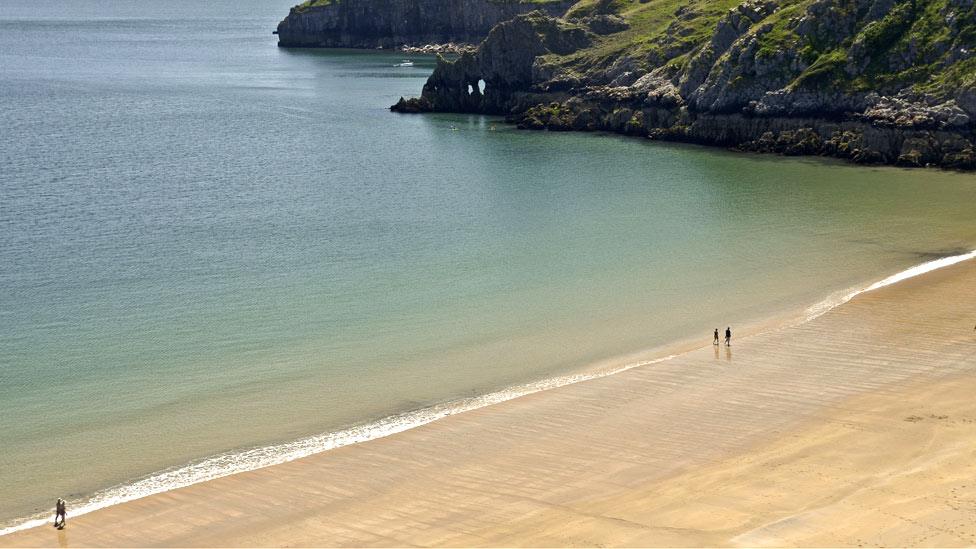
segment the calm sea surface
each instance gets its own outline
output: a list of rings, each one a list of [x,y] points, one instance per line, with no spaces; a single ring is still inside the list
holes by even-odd
[[[403,53],[278,50],[271,32],[291,1],[0,0],[0,528],[51,506],[59,495],[78,503],[100,490],[219,453],[284,442],[579,369],[699,333],[707,345],[711,330],[814,304],[833,292],[869,282],[938,255],[976,249],[976,175],[862,168],[811,160],[758,157],[609,136],[520,132],[484,117],[395,115],[386,110],[399,96],[418,93],[434,62],[419,58],[413,68],[395,68]]]

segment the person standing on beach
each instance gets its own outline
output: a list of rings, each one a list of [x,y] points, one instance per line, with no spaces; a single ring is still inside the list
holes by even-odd
[[[714,334],[713,345],[719,345],[719,331],[716,327],[714,330]]]
[[[732,334],[731,331],[730,327],[727,327],[726,331],[725,332],[725,342],[726,346],[730,346],[730,342]]]
[[[56,505],[56,515],[54,523],[54,526],[59,529],[63,529],[66,524],[66,503],[62,498],[58,498]]]

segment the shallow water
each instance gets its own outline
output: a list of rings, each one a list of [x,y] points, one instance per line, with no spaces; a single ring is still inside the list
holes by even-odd
[[[484,117],[391,115],[386,106],[420,89],[433,61],[413,56],[415,67],[395,67],[403,53],[278,50],[271,32],[289,2],[107,2],[6,0],[0,11],[0,258],[0,526],[48,506],[58,495],[78,501],[104,488],[217,453],[295,439],[567,372],[699,333],[707,344],[711,330],[811,304],[838,290],[868,283],[932,257],[976,249],[976,175],[856,167],[818,160],[756,156],[610,136],[521,132]]]

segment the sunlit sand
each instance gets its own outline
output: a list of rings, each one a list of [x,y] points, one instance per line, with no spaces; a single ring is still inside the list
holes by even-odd
[[[671,360],[532,395],[457,415],[402,433],[280,465],[231,476],[73,517],[62,532],[46,526],[0,537],[3,546],[164,545],[549,546],[588,545],[692,546],[703,545],[970,546],[976,544],[976,337],[976,263],[968,261],[869,292],[809,322],[731,341],[732,347],[711,346],[711,326],[702,331],[704,347]]]

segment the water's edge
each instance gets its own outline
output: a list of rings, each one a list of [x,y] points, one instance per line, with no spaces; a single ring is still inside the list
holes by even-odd
[[[152,474],[139,480],[102,490],[87,499],[68,502],[71,515],[75,517],[103,508],[234,474],[284,463],[337,448],[381,438],[428,424],[446,417],[497,404],[543,391],[613,375],[629,370],[670,360],[681,355],[671,354],[656,358],[631,362],[598,371],[559,376],[519,385],[479,396],[450,401],[418,410],[392,415],[373,422],[341,430],[303,438],[292,442],[224,453]],[[862,294],[965,261],[976,258],[976,249],[968,253],[939,258],[916,265],[863,287],[836,292],[805,310],[800,322],[810,321]],[[0,536],[43,525],[54,518],[46,513],[15,519],[11,525],[0,529]]]

